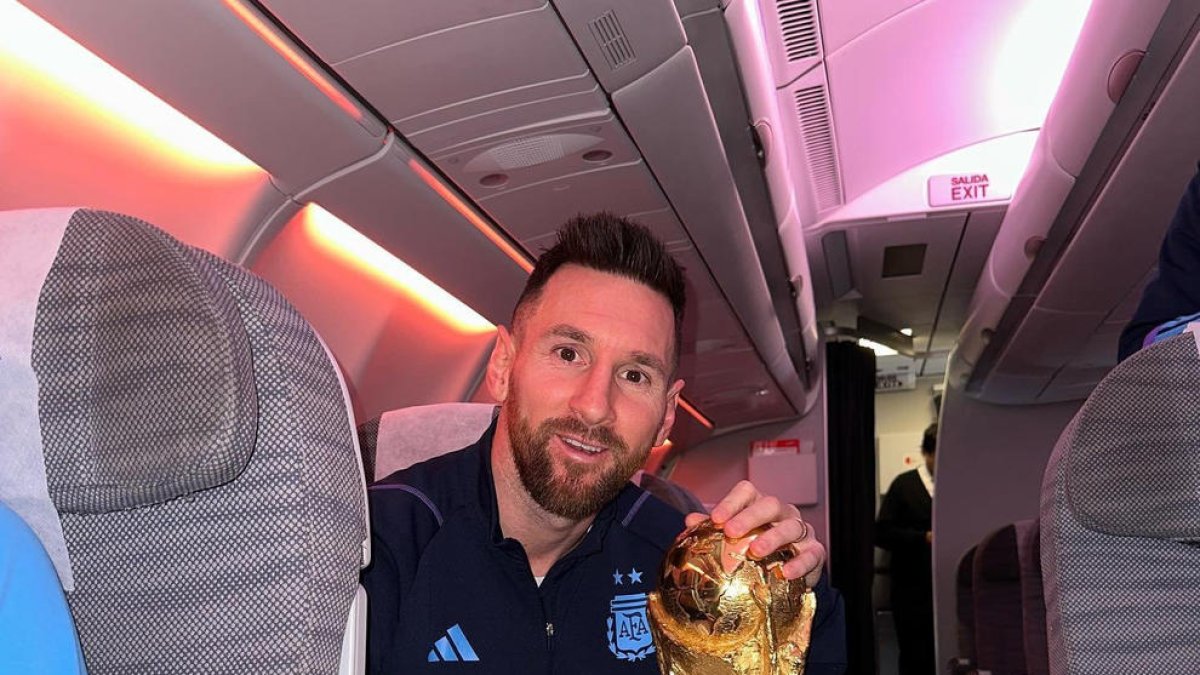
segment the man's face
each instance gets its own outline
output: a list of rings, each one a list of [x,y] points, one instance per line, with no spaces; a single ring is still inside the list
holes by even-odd
[[[935,461],[935,452],[921,452],[926,466],[931,475],[935,474],[934,473]]]
[[[493,358],[489,380],[493,395],[503,401],[503,417],[517,470],[526,491],[549,513],[578,520],[595,513],[616,495],[634,472],[644,464],[650,448],[664,441],[674,419],[675,402],[683,381],[669,382],[674,336],[674,320],[669,301],[640,282],[574,265],[560,268],[546,283],[539,298],[524,309],[515,342],[503,333]]]

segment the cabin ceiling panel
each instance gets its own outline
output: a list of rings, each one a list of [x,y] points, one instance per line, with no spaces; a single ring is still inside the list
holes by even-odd
[[[951,214],[851,228],[847,230],[849,248],[855,286],[863,298],[860,304],[861,314],[896,328],[909,326],[913,323],[933,323],[936,316],[938,303],[947,284],[966,219],[965,214]],[[920,250],[920,261],[916,268],[898,267],[900,272],[916,269],[917,273],[889,277],[885,264],[901,255],[917,256]]]
[[[569,218],[579,214],[606,210],[620,215],[661,210],[670,206],[644,162],[639,161],[587,170],[534,183],[478,199],[479,204],[487,211],[515,238],[528,246],[539,244],[539,239],[552,234]],[[680,232],[664,232],[659,234],[667,241],[681,240]]]
[[[333,68],[404,133],[486,112],[552,97],[593,91],[596,81],[552,7],[548,7],[460,26],[397,43],[333,64]]]
[[[446,151],[430,154],[430,159],[465,192],[478,201],[533,185],[609,167],[639,163],[642,157],[611,110],[603,108],[591,116],[535,127],[527,127],[474,142],[458,145]],[[659,206],[665,206],[665,200],[660,197]],[[653,180],[646,171],[645,180]]]
[[[355,0],[351,2],[314,2],[310,0],[259,0],[266,7],[327,63],[337,63],[368,52],[437,32],[449,30],[468,24],[486,22],[508,15],[544,8],[548,3],[544,0],[489,0],[485,2],[447,2],[443,0]]]
[[[686,40],[678,12],[671,0],[554,0],[554,4],[599,81],[607,91],[612,92],[644,76],[685,46]]]
[[[820,10],[820,20],[822,43],[827,54],[833,54],[853,40],[876,28],[881,24],[893,19],[899,14],[923,0],[875,0],[855,2],[848,2],[844,0],[822,0],[818,3]]]
[[[544,134],[547,127],[556,126],[585,125],[594,120],[601,120],[610,114],[608,101],[597,83],[590,90],[522,102],[514,105],[488,109],[464,116],[461,109],[453,110],[453,120],[435,111],[402,123],[397,126],[409,142],[429,155],[439,155],[453,152],[465,145],[484,143],[503,137]]]
[[[896,15],[825,57],[846,202],[914,165],[983,140],[1039,126],[1046,111],[1019,99],[1020,105],[1002,104],[1022,95],[1020,79],[1016,89],[1008,86],[1021,61],[1015,55],[1012,33],[1023,12],[1014,10],[1014,3],[985,0],[926,0]],[[1033,59],[1044,46],[1031,42],[1019,46],[1021,59]],[[864,3],[825,3],[829,5],[846,4],[843,14],[859,11]]]

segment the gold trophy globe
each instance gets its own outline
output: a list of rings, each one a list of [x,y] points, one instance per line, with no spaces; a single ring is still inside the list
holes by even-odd
[[[747,557],[748,545],[765,529],[760,528],[739,539],[730,539],[708,519],[682,533],[665,556],[658,579],[657,590],[648,595],[649,616],[660,669],[663,675],[799,675],[803,672],[816,606],[815,596],[802,579],[788,580],[782,576],[782,565],[795,555],[789,546],[758,561]]]

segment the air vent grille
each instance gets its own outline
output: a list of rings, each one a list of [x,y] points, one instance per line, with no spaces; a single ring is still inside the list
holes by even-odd
[[[614,12],[611,10],[589,22],[589,29],[599,46],[610,68],[615,70],[635,60],[636,56]]]
[[[841,205],[843,200],[839,169],[826,91],[823,84],[799,89],[793,93],[804,141],[805,153],[816,196],[818,209],[822,210]]]
[[[777,9],[780,26],[789,62],[815,57],[819,55],[819,41],[815,8],[815,0],[778,0]]]

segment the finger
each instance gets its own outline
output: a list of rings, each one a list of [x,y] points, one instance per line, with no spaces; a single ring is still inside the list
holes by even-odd
[[[795,508],[782,502],[778,498],[771,496],[759,498],[744,508],[724,523],[722,528],[726,534],[732,537],[741,537],[756,528],[766,525],[798,517],[799,513]]]
[[[795,542],[801,542],[810,536],[810,527],[798,517],[793,517],[777,522],[770,528],[755,538],[749,549],[750,555],[754,558],[763,558],[778,550]]]
[[[695,512],[688,514],[685,518],[685,526],[688,528],[694,527],[705,520],[710,516],[702,513]]]
[[[823,559],[823,547],[805,547],[783,566],[782,573],[786,579],[795,579],[803,577],[806,583],[810,588],[816,584],[820,577]]]
[[[742,480],[713,508],[711,516],[715,524],[721,526],[745,508],[759,497],[757,490],[749,481]]]

